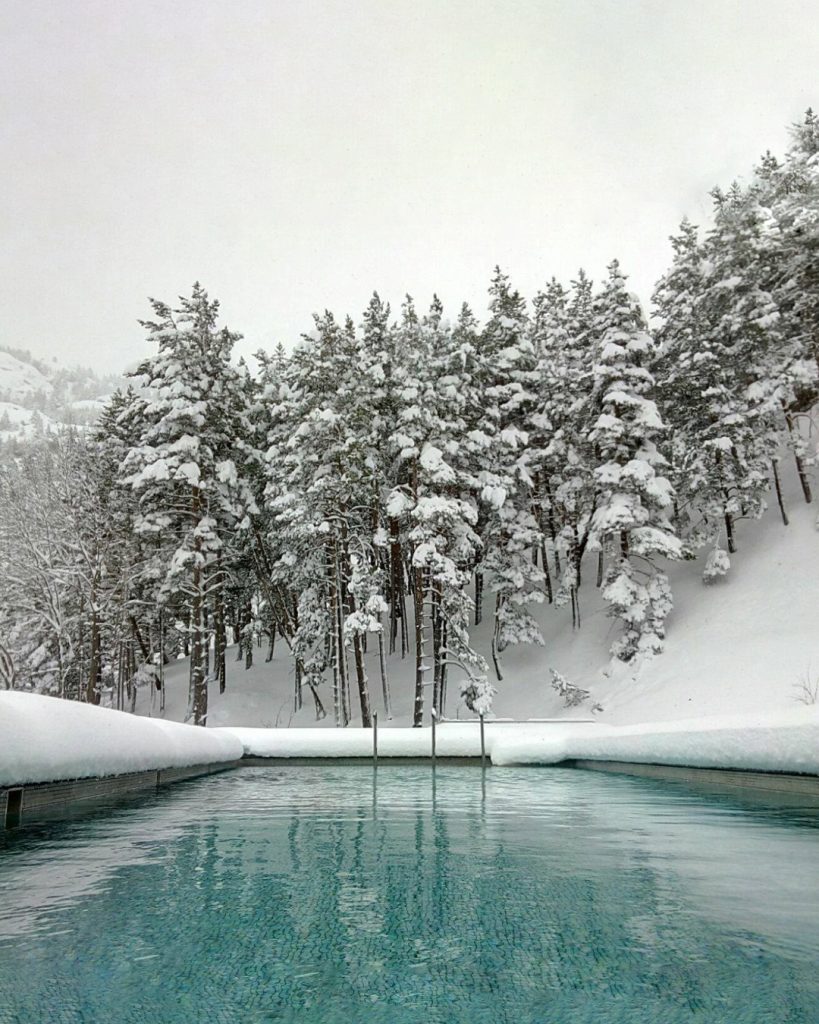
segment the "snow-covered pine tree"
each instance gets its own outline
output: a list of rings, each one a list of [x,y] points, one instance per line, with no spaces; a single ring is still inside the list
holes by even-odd
[[[332,672],[335,724],[347,726],[352,714],[345,637],[346,585],[342,522],[349,489],[344,464],[346,428],[338,409],[338,391],[352,371],[344,330],[329,311],[322,316],[314,316],[315,329],[304,337],[289,361],[286,386],[278,385],[277,404],[271,411],[272,425],[267,461],[266,507],[269,517],[270,578],[284,613],[292,624],[292,641],[298,688],[302,679],[317,692],[328,669]]]
[[[728,368],[722,364],[716,347],[717,335],[712,331],[704,299],[709,269],[696,227],[684,219],[677,235],[671,238],[674,255],[670,269],[657,284],[653,297],[658,326],[656,337],[660,351],[655,367],[658,402],[668,430],[660,445],[669,458],[669,476],[675,488],[674,517],[677,529],[689,552],[708,545],[713,553],[709,557],[708,579],[728,569],[730,562],[725,546],[734,551],[734,518],[731,505],[733,467],[725,450],[727,445],[722,421],[725,404],[731,399],[731,382]]]
[[[555,279],[535,298],[532,328],[533,343],[539,353],[537,386],[538,404],[530,418],[529,437],[530,458],[535,472],[535,509],[543,541],[542,562],[547,582],[547,592],[558,605],[570,600],[574,626],[579,627],[581,618],[579,596],[582,562],[588,541],[596,490],[593,478],[594,462],[588,437],[592,383],[591,343],[589,338],[591,311],[591,283],[581,270],[570,297]],[[547,570],[549,553],[554,563],[554,585]]]
[[[413,378],[423,412],[416,417],[416,427],[422,428],[415,443],[420,452],[412,466],[418,482],[415,505],[410,514],[414,566],[422,565],[431,634],[433,711],[440,717],[445,713],[449,669],[456,668],[462,673],[461,694],[469,694],[473,705],[477,701],[488,707],[493,692],[486,680],[486,664],[474,650],[469,637],[470,600],[466,591],[481,545],[475,529],[478,519],[474,460],[469,445],[464,443],[464,430],[474,409],[469,408],[474,398],[461,347],[465,340],[462,334],[456,339],[443,318],[441,305],[436,297],[422,324],[426,360],[418,365]]]
[[[652,396],[654,385],[650,364],[656,349],[636,300],[629,294],[617,261],[608,267],[608,280],[596,303],[595,334],[594,399],[600,412],[589,434],[600,458],[594,475],[600,494],[592,525],[594,545],[605,549],[608,556],[603,591],[611,615],[623,622],[624,630],[611,652],[625,661],[662,650],[665,619],[672,605],[667,576],[656,567],[657,558],[679,558],[682,549],[669,520],[673,491],[664,474],[666,462],[655,443],[665,429]]]
[[[719,441],[724,473],[730,477],[727,525],[741,518],[758,518],[766,508],[772,468],[775,473],[781,438],[782,365],[776,351],[781,350],[780,313],[769,287],[762,257],[761,228],[764,215],[754,190],[744,191],[735,185],[726,194],[714,189],[715,223],[705,243],[707,278],[702,304],[711,337],[710,346],[719,361],[721,394],[715,395],[721,433]],[[735,548],[735,538],[730,536],[729,551]]]
[[[140,379],[144,416],[141,436],[122,461],[124,478],[141,498],[135,530],[147,536],[155,536],[174,550],[165,566],[161,589],[162,599],[184,611],[190,644],[190,713],[197,725],[207,724],[208,693],[205,666],[209,632],[205,617],[209,602],[219,599],[224,580],[220,561],[226,530],[245,525],[246,512],[254,509],[252,497],[240,473],[243,454],[236,441],[248,433],[239,371],[230,363],[232,348],[239,335],[217,327],[218,305],[197,282],[190,297],[182,297],[178,309],[152,299],[155,319],[143,323],[159,351],[145,363]]]
[[[524,299],[510,284],[509,278],[496,267],[490,287],[490,317],[481,334],[476,360],[482,410],[482,432],[490,441],[486,449],[484,468],[477,473],[481,501],[485,504],[487,516],[482,536],[484,550],[482,565],[496,598],[492,650],[497,679],[502,679],[499,655],[509,643],[543,643],[539,628],[528,607],[545,599],[544,574],[531,555],[540,549],[540,532],[532,510],[533,481],[528,460],[526,422],[537,401],[534,389],[536,382],[534,349],[530,338]]]
[[[819,395],[819,243],[819,119],[809,108],[803,121],[791,127],[791,145],[782,164],[767,154],[757,169],[755,187],[759,202],[767,211],[761,225],[760,254],[768,289],[773,295],[780,313],[779,332],[781,339],[774,352],[788,439],[793,451],[804,498],[809,503],[812,499],[809,469],[816,455],[806,444],[810,412]]]

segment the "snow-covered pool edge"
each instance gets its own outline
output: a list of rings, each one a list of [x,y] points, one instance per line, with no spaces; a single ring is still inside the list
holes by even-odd
[[[808,707],[764,715],[737,715],[612,727],[597,723],[487,723],[485,733],[487,758],[494,766],[553,765],[572,760],[599,760],[705,768],[819,774],[819,708]],[[229,732],[241,740],[247,756],[278,758],[369,758],[374,751],[371,729],[263,729],[227,727],[218,731]],[[378,731],[378,757],[431,757],[431,729],[387,728]],[[442,757],[480,757],[480,732],[475,724],[445,723],[437,728],[436,753]]]
[[[138,772],[236,761],[243,756],[242,742],[228,731],[210,730],[157,719],[151,719],[71,701],[15,691],[0,692],[0,788],[74,779],[97,778]]]

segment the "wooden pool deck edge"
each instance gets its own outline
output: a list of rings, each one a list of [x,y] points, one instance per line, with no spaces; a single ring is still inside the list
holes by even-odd
[[[145,792],[155,792],[170,784],[239,767],[243,761],[237,760],[178,767],[169,767],[105,776],[0,787],[0,829],[8,829],[40,821],[64,819],[86,810],[92,810]]]

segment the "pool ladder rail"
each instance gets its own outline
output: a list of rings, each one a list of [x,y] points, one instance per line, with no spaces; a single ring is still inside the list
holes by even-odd
[[[468,724],[480,725],[481,768],[486,768],[485,722],[485,715],[481,714],[477,720],[472,719],[466,721],[440,718],[434,708],[431,712],[431,759],[434,767],[437,757],[437,728],[449,724],[463,725]],[[574,719],[562,718],[558,719],[542,718],[532,718],[524,720],[519,720],[508,718],[492,718],[490,724],[534,724],[541,723],[564,724],[596,724],[595,720],[590,718]],[[376,767],[378,763],[378,714],[376,710],[373,714],[373,763]]]

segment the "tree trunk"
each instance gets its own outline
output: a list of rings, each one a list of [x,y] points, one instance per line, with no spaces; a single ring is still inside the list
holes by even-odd
[[[203,671],[206,678],[210,675],[210,618],[208,606],[203,602],[202,611],[202,633],[203,659]]]
[[[253,664],[253,625],[252,606],[249,600],[245,606],[244,617],[244,624],[242,633],[245,661],[245,670],[249,670]]]
[[[403,584],[400,593],[400,619],[401,641],[401,656],[402,660],[406,657],[409,651],[408,621],[407,614],[406,597],[407,589]]]
[[[476,626],[480,624],[482,620],[482,611],[483,589],[484,580],[482,571],[476,569],[475,574],[475,599],[474,622]]]
[[[390,532],[390,626],[389,653],[394,654],[396,650],[399,626],[400,606],[400,596],[403,590],[403,566],[399,534],[398,519],[392,518],[389,520]]]
[[[424,599],[423,574],[422,569],[415,569],[413,593],[415,625],[415,689],[413,719],[413,727],[420,727],[423,722],[424,694],[424,674],[426,670],[424,663],[424,626],[423,621],[424,609],[423,605]]]
[[[442,718],[445,715],[448,666],[446,657],[448,636],[447,624],[445,620],[441,623],[441,638],[442,658],[440,672],[440,701],[439,714]]]
[[[372,728],[372,723],[369,691],[369,687],[364,662],[363,647],[361,634],[356,633],[353,639],[354,654],[362,723],[363,728]]]
[[[724,514],[724,519],[726,530],[727,546],[728,552],[732,554],[736,552],[735,542],[734,538],[733,519],[730,513],[726,511]]]
[[[137,673],[136,652],[136,646],[133,637],[128,645],[129,661],[129,676],[131,680],[130,703],[129,711],[133,714],[135,713],[137,693],[136,678]]]
[[[326,711],[315,686],[312,682],[308,682],[307,684],[312,694],[314,701],[316,713],[316,719],[320,720],[326,717]]]
[[[338,548],[338,542],[334,541],[333,545],[334,567],[334,583],[336,594],[336,630],[337,658],[341,704],[341,713],[342,725],[346,727],[349,723],[351,717],[345,643],[344,645],[344,637],[343,587],[342,586],[340,562]]]
[[[330,612],[331,618],[331,659],[333,678],[333,703],[334,719],[336,727],[343,726],[343,709],[341,695],[341,687],[340,666],[341,658],[338,645],[338,596],[335,581],[335,564],[333,558],[329,581]],[[327,566],[331,568],[331,560],[330,549],[328,543],[326,556]]]
[[[218,593],[216,606],[214,612],[214,630],[215,634],[214,647],[214,665],[215,673],[218,679],[219,693],[223,694],[226,689],[226,650],[227,642],[223,596]]]
[[[208,710],[208,699],[207,680],[204,672],[203,651],[203,609],[204,605],[203,592],[202,568],[200,564],[202,542],[200,537],[195,534],[194,539],[192,582],[193,596],[191,610],[191,671],[192,705],[194,725],[206,726]],[[199,523],[201,512],[201,493],[195,486],[192,490],[191,512],[195,526]]]
[[[385,713],[390,721],[392,718],[391,697],[387,670],[383,629],[378,631],[378,646],[380,673],[382,686],[382,694]],[[381,625],[381,616],[379,615],[379,625]]]
[[[491,654],[498,682],[504,678],[500,668],[498,653],[498,644],[500,629],[499,611],[501,606],[500,601],[500,596],[496,596],[496,601],[495,616],[492,640],[491,645]]]
[[[549,502],[549,506],[547,516],[549,535],[553,545],[556,574],[559,576],[561,571],[560,559],[556,542],[557,532],[554,511],[554,504],[549,483],[544,481],[544,490]]]
[[[433,685],[432,707],[436,714],[440,714],[441,686],[441,670],[442,666],[441,649],[441,624],[440,605],[441,601],[440,584],[434,583],[431,589],[432,613]]]
[[[137,621],[134,615],[129,615],[128,617],[132,630],[133,635],[138,643],[140,650],[145,661],[150,661],[151,656],[151,652],[142,635]]]
[[[160,609],[158,620],[158,635],[159,655],[158,666],[160,693],[160,713],[164,715],[166,694],[164,670],[165,664],[164,616]]]
[[[302,681],[303,673],[301,659],[296,659],[294,678],[294,713],[298,712],[303,707],[302,686]]]
[[[552,604],[554,599],[552,582],[547,552],[544,540],[541,540],[540,546],[541,552],[541,559],[548,604]]]
[[[810,484],[801,454],[794,449],[794,456],[798,475],[806,503],[812,503],[812,493]],[[795,431],[793,417],[791,413],[786,411],[785,416],[788,430],[791,437],[793,437]]]
[[[99,704],[101,696],[100,692],[102,676],[102,660],[101,637],[99,614],[96,601],[97,597],[95,586],[91,594],[91,626],[90,649],[90,662],[86,693],[86,701],[91,704]]]
[[[785,508],[778,469],[777,460],[773,459],[771,463],[777,499],[783,523],[785,526],[789,525],[789,519]]]

